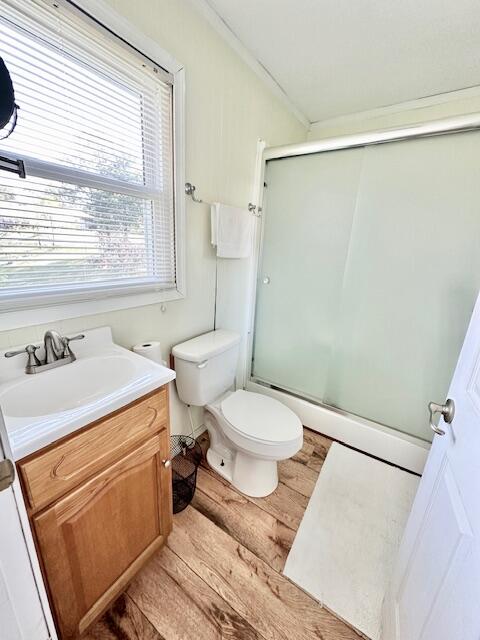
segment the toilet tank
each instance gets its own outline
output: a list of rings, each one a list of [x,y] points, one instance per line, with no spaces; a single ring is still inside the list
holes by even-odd
[[[176,384],[179,397],[185,403],[190,405],[205,406],[230,388],[234,382],[239,352],[240,334],[225,330],[215,330],[192,339],[175,346],[172,351],[175,360]]]

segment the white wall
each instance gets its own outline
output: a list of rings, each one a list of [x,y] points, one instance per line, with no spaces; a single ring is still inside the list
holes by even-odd
[[[197,186],[199,196],[207,201],[219,200],[235,205],[244,206],[250,201],[258,138],[263,138],[273,145],[305,140],[306,129],[269,90],[255,74],[187,0],[107,0],[111,6],[183,64],[186,70],[186,178]],[[182,300],[166,303],[166,311],[162,313],[160,304],[79,318],[53,323],[54,327],[66,334],[101,325],[111,325],[116,342],[127,347],[146,339],[161,339],[165,358],[175,343],[213,328],[215,261],[209,238],[209,211],[207,206],[195,204],[188,198],[186,215],[187,239],[187,298]],[[0,348],[21,344],[40,339],[47,327],[40,325],[0,333]],[[188,431],[188,419],[182,406],[174,400],[172,404],[172,432]],[[201,412],[195,414],[196,424],[201,423]]]
[[[480,87],[473,87],[457,91],[411,101],[363,112],[355,113],[345,116],[313,123],[308,134],[308,140],[315,140],[323,138],[397,127],[412,124],[421,123],[457,115],[463,115],[480,111]]]

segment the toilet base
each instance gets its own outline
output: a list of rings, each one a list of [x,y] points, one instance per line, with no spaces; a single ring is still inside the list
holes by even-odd
[[[278,487],[278,480],[277,461],[260,458],[233,447],[223,433],[219,426],[216,418],[208,409],[205,413],[205,425],[209,433],[210,445],[206,455],[210,467],[242,493],[251,497],[264,497],[272,493]]]
[[[269,460],[264,460],[250,456],[240,451],[236,451],[235,456],[232,483],[238,490],[246,495],[253,497],[265,497],[272,493],[278,487],[278,480],[277,461]]]
[[[210,467],[242,493],[251,497],[265,497],[271,494],[278,487],[278,480],[277,461],[263,460],[248,455],[240,451],[232,452],[229,457],[222,455],[217,451],[210,447],[207,452],[206,456]]]
[[[206,458],[209,465],[215,472],[230,483],[232,483],[232,460],[228,457],[222,455],[217,451],[210,446],[206,454]]]

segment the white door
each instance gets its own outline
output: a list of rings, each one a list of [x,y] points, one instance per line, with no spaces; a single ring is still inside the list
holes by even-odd
[[[8,486],[0,491],[0,640],[46,640],[50,638],[25,539],[14,493],[12,486]],[[1,443],[1,428],[0,431],[0,478],[6,476],[6,470],[4,450]],[[1,486],[8,484],[4,482]]]
[[[448,394],[455,404],[455,412],[451,425],[441,420],[439,426],[446,433],[435,437],[404,534],[390,587],[384,602],[382,640],[479,640],[480,636],[480,299],[479,295]],[[433,399],[443,403],[446,399]]]

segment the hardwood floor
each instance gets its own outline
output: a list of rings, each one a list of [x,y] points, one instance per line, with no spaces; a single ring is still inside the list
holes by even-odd
[[[209,469],[206,461],[199,469],[196,495],[191,505],[174,517],[174,528],[166,548],[159,552],[137,577],[125,593],[82,640],[207,640],[226,639],[249,640],[358,640],[359,635],[283,576],[281,572],[331,442],[328,438],[304,429],[304,447],[295,457],[279,464],[280,483],[274,494],[263,499],[249,498],[238,492]],[[208,448],[208,437],[205,433],[200,439],[203,449]]]

